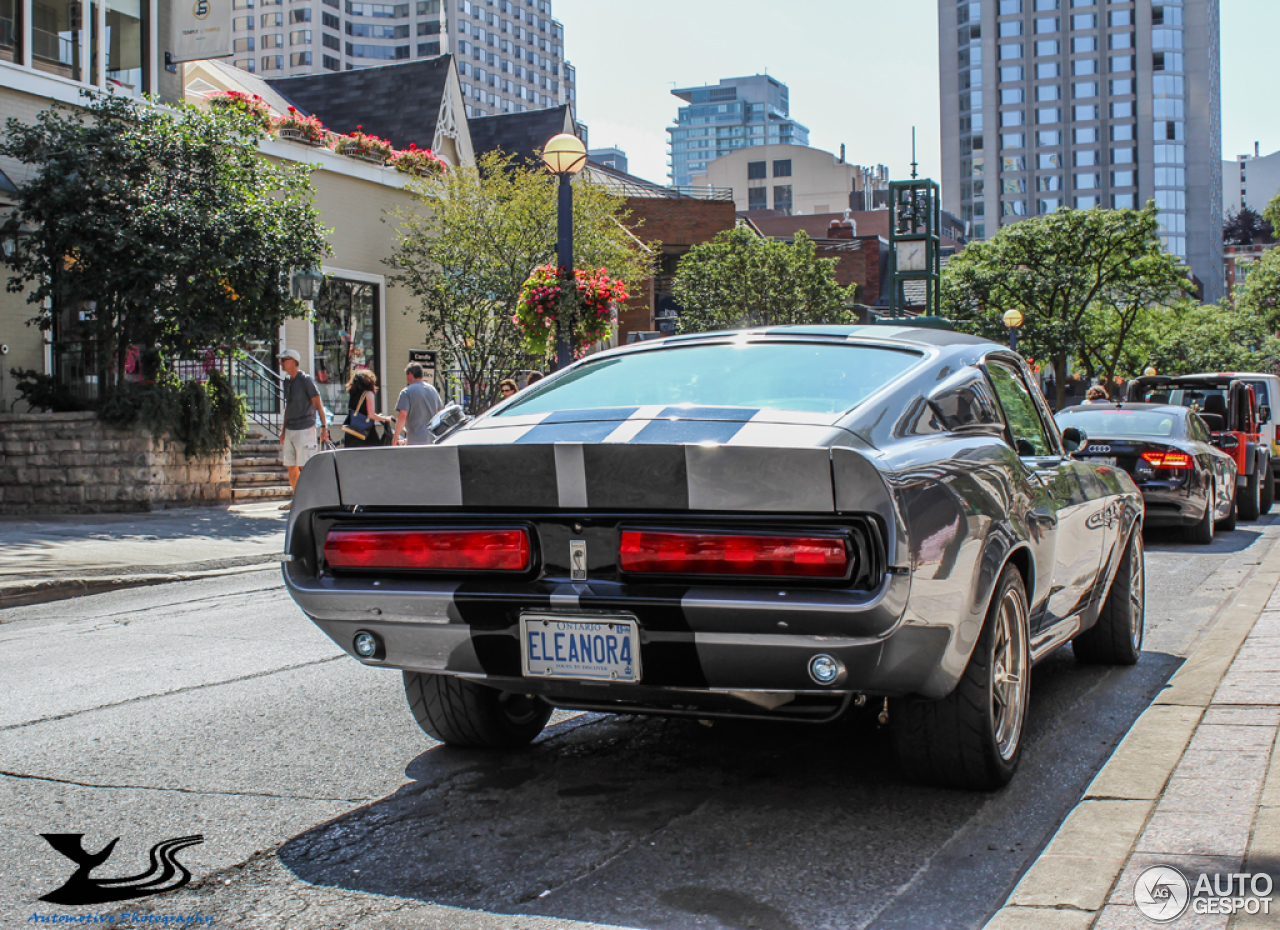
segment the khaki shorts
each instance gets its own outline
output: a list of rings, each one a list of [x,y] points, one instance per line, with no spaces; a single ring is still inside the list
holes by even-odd
[[[303,467],[311,457],[317,453],[318,449],[317,429],[313,427],[305,429],[286,429],[283,445],[283,464],[287,467]]]

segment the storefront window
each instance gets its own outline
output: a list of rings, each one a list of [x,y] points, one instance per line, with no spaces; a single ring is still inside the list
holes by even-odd
[[[315,354],[313,374],[327,409],[340,413],[346,413],[347,393],[345,385],[353,371],[367,368],[379,375],[378,345],[380,341],[380,321],[378,317],[378,285],[358,282],[337,278],[330,278],[325,281],[315,306]],[[383,409],[386,386],[379,384],[377,407]]]
[[[18,15],[20,11],[20,0],[0,0],[0,61],[20,62],[21,58],[20,46],[21,32],[18,20]]]
[[[83,29],[84,17],[90,9],[82,2],[51,3],[46,0],[34,0],[32,7],[32,64],[36,69],[74,80],[84,80],[83,68],[87,65],[83,51],[85,35]]]
[[[143,24],[148,6],[141,0],[107,0],[106,25],[106,75],[109,85],[137,95],[144,92],[144,51],[146,31]]]

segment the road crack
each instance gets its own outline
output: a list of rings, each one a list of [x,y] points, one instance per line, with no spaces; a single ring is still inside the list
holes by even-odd
[[[265,792],[225,791],[129,784],[104,784],[0,770],[0,776],[20,780],[45,782],[87,788],[113,790],[131,790],[155,792],[177,793],[206,796],[255,798],[359,804],[371,803],[379,799],[375,797],[323,797]]]

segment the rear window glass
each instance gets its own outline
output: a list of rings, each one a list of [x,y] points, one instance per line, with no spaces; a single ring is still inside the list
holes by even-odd
[[[581,367],[568,376],[547,383],[499,412],[497,416],[530,414],[557,411],[652,405],[725,406],[827,413],[838,413],[852,408],[918,363],[922,356],[914,352],[855,345],[763,342],[737,342],[678,346],[611,357]]]
[[[1142,411],[1106,409],[1100,410],[1063,411],[1055,418],[1061,428],[1073,426],[1083,430],[1089,438],[1185,437],[1184,413],[1176,411]]]
[[[1270,406],[1271,402],[1269,398],[1267,383],[1264,381],[1247,380],[1245,383],[1249,384],[1254,390],[1256,401],[1259,405],[1265,405]]]

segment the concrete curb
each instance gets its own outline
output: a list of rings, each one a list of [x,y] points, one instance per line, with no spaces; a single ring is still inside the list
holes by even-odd
[[[111,576],[76,577],[31,581],[0,585],[0,611],[13,607],[27,606],[116,590],[231,575],[277,568],[279,559],[273,556],[261,563],[220,569]],[[0,616],[0,624],[21,618]]]
[[[1276,543],[1260,563],[1253,577],[1221,610],[1218,620],[1121,742],[1037,860],[1027,870],[1004,905],[985,926],[984,930],[1087,930],[1100,917],[1149,820],[1217,690],[1280,581],[1280,545]]]

